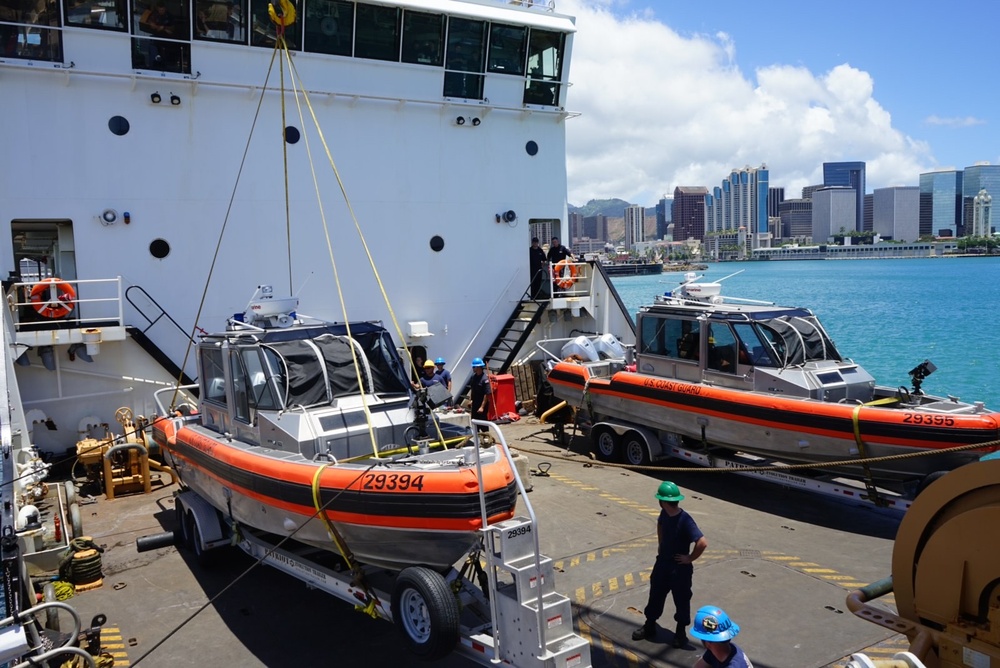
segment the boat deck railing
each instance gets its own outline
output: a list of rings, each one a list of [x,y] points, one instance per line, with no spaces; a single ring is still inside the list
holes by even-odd
[[[123,281],[121,276],[115,278],[78,280],[46,278],[10,283],[5,292],[8,306],[12,315],[16,343],[32,346],[96,342],[124,339]],[[46,313],[58,315],[61,309],[68,309],[68,313],[59,317],[50,317]],[[51,303],[55,308],[47,311],[42,307]]]

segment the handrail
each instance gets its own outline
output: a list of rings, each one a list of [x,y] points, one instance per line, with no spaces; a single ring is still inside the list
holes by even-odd
[[[15,331],[23,331],[26,326],[30,326],[33,330],[45,329],[45,325],[51,325],[53,329],[58,328],[68,322],[77,323],[82,327],[91,324],[105,324],[111,321],[121,327],[124,320],[122,276],[108,279],[67,279],[59,278],[59,283],[64,283],[76,288],[77,293],[72,300],[73,309],[67,317],[55,319],[42,318],[30,321],[21,321],[19,315],[22,310],[33,309],[35,305],[28,297],[35,286],[46,283],[55,276],[45,276],[35,280],[24,280],[11,284],[7,292],[7,303],[12,312]],[[90,298],[80,298],[81,293],[86,291],[78,288],[85,285],[104,286],[113,283],[115,287],[114,296]],[[99,311],[106,311],[106,314],[88,317],[81,317],[82,310]],[[115,309],[101,307],[109,304],[114,305]],[[18,295],[24,296],[28,301],[20,301]],[[93,305],[86,308],[82,305]]]
[[[141,317],[142,316],[149,324],[146,328],[141,330],[144,333],[148,332],[161,318],[165,317],[187,338],[193,343],[195,342],[192,336],[182,327],[173,318],[145,289],[137,285],[131,285],[125,291],[125,298]],[[129,293],[134,289],[142,293],[154,306],[160,310],[160,314],[155,320],[151,320],[133,300],[129,297]]]
[[[485,495],[482,472],[479,427],[487,427],[493,436],[495,444],[499,446],[512,472],[515,482],[529,518],[534,549],[534,563],[538,579],[536,616],[537,620],[539,657],[544,655],[546,646],[544,616],[541,559],[541,552],[538,534],[538,522],[525,488],[521,480],[505,439],[498,426],[493,422],[472,419],[471,422],[473,430],[480,504],[483,529],[488,529]],[[497,660],[500,656],[500,641],[496,634],[496,621],[498,617],[495,596],[490,596],[491,616],[494,621],[492,629]],[[494,549],[488,549],[486,554],[488,567],[487,574],[491,591],[496,591],[496,585],[494,567]]]

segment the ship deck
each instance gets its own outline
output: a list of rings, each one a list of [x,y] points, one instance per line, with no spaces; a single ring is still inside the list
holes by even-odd
[[[551,464],[546,476],[532,475],[529,498],[539,517],[542,552],[556,561],[556,588],[572,599],[578,632],[592,642],[593,666],[692,666],[700,654],[693,644],[687,649],[671,648],[673,606],[669,598],[656,640],[633,642],[630,633],[641,624],[656,547],[654,492],[662,479],[677,481],[687,498],[681,505],[696,519],[709,541],[709,548],[695,566],[693,609],[710,603],[724,608],[743,629],[737,641],[759,668],[799,668],[837,666],[852,652],[865,651],[873,658],[886,658],[906,647],[905,639],[849,614],[844,601],[849,591],[889,575],[893,539],[901,514],[782,488],[762,481],[693,468],[682,472],[636,471],[594,463],[584,453],[584,439],[574,438],[568,447],[555,444],[550,429],[530,418],[503,428],[509,444],[527,454],[533,471],[545,462]],[[253,568],[235,587],[221,592],[254,563],[238,550],[210,569],[200,566],[191,552],[168,547],[138,554],[135,538],[173,529],[173,486],[155,486],[152,494],[97,500],[82,507],[84,530],[104,547],[104,585],[70,599],[86,623],[97,613],[109,615],[105,638],[118,666],[295,666],[318,665],[338,656],[375,667],[416,664],[393,625],[366,617],[342,603],[268,567]],[[454,656],[433,664],[451,667],[474,665],[466,658]],[[192,622],[177,628],[203,605],[204,609]]]

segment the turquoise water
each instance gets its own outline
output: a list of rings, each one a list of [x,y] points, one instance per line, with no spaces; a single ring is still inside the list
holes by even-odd
[[[842,354],[865,367],[881,385],[910,387],[908,371],[927,358],[938,367],[923,383],[925,393],[957,396],[966,401],[983,401],[989,408],[1000,409],[1000,258],[942,258],[888,260],[747,262],[710,264],[702,274],[709,280],[718,280],[739,270],[743,272],[722,282],[724,295],[810,308],[820,319]],[[623,277],[612,279],[633,317],[639,307],[652,301],[653,295],[673,288],[684,278],[682,273],[666,273],[656,276]]]

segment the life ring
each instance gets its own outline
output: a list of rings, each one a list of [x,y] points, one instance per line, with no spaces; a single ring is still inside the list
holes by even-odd
[[[29,299],[34,309],[43,317],[55,319],[65,317],[73,310],[76,297],[75,291],[71,285],[54,277],[41,280],[31,289]]]
[[[556,285],[560,288],[566,289],[572,287],[576,281],[578,276],[578,270],[576,265],[571,263],[568,259],[563,259],[555,265],[553,278]]]
[[[296,11],[295,7],[290,0],[280,0],[281,15],[279,16],[273,3],[268,3],[268,13],[272,22],[281,26],[286,27],[294,23],[296,19]]]

